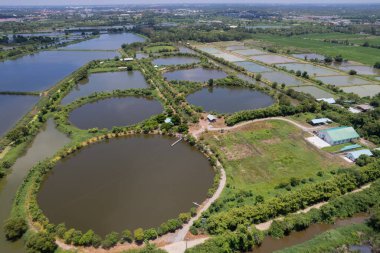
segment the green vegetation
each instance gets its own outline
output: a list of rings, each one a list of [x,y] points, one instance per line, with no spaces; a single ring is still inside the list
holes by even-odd
[[[268,42],[273,47],[277,47],[284,52],[288,50],[295,52],[302,50],[306,52],[315,52],[324,55],[328,56],[332,56],[341,55],[345,59],[359,62],[365,64],[370,65],[374,65],[377,60],[378,49],[374,48],[366,47],[349,46],[340,44],[327,43],[321,40],[309,39],[304,39],[305,35],[293,36],[283,36],[268,34],[255,34],[253,39],[261,41],[263,46],[268,47]]]
[[[313,252],[332,252],[336,250],[343,245],[348,245],[359,244],[362,238],[362,234],[373,232],[369,227],[363,224],[353,224],[355,225],[350,225],[325,232],[306,242],[283,250],[276,251],[276,253],[290,253]],[[341,249],[344,250],[344,248]]]
[[[260,195],[265,197],[274,195],[284,191],[287,186],[287,182],[292,178],[296,178],[301,181],[300,185],[305,184],[311,180],[317,180],[316,173],[319,171],[329,172],[338,168],[343,165],[330,159],[322,152],[317,151],[304,140],[305,134],[295,126],[287,122],[276,120],[252,123],[248,125],[229,132],[224,134],[218,133],[208,133],[204,135],[205,141],[210,145],[221,161],[227,173],[229,186],[224,193],[220,200],[221,202],[226,198],[232,198],[235,194],[239,195],[239,191],[246,192],[253,192],[255,196]],[[233,202],[228,205],[234,205],[237,203]],[[286,186],[278,187],[282,184]],[[250,198],[252,202],[255,198]]]

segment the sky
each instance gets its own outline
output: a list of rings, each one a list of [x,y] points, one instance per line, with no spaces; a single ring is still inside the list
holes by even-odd
[[[13,5],[25,5],[29,6],[42,5],[100,5],[123,4],[170,4],[193,3],[248,3],[252,4],[257,3],[264,3],[268,4],[273,3],[280,3],[284,4],[295,3],[320,3],[325,4],[332,3],[336,4],[343,3],[352,3],[350,4],[359,3],[379,3],[380,5],[380,0],[318,0],[205,0],[142,0],[0,0],[0,6]]]

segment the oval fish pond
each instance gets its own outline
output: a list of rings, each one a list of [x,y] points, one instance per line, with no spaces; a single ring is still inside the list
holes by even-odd
[[[205,111],[211,111],[219,113],[233,113],[238,111],[247,110],[257,109],[267,107],[274,103],[274,99],[270,96],[262,92],[255,90],[247,88],[239,87],[234,87],[230,86],[228,87],[220,87],[204,88],[192,94],[187,97],[187,101],[192,104],[197,106],[201,106]]]
[[[91,145],[74,154],[59,161],[42,185],[38,197],[38,202],[45,215],[55,224],[64,222],[68,228],[72,227],[85,231],[92,229],[97,233],[102,236],[112,231],[120,232],[125,229],[133,230],[139,227],[146,229],[158,227],[162,223],[169,219],[178,217],[179,213],[188,211],[194,206],[193,202],[202,203],[207,197],[207,192],[213,183],[214,172],[207,158],[197,150],[184,142],[171,146],[177,138],[157,135],[134,135],[127,137],[112,139]]]
[[[79,128],[83,129],[96,128],[106,128],[110,129],[115,126],[124,126],[133,125],[147,119],[153,115],[161,113],[163,109],[162,105],[157,100],[140,97],[125,97],[109,98],[86,104],[74,110],[70,113],[69,120],[70,122]]]
[[[198,68],[193,68],[195,69],[190,69],[180,70],[169,72],[164,73],[164,77],[166,77],[169,81],[174,80],[184,81],[201,82],[205,82],[209,80],[210,79],[216,79],[225,78],[227,75],[224,71],[212,69]]]
[[[182,65],[196,63],[200,62],[200,59],[196,57],[180,56],[173,56],[171,57],[163,57],[155,59],[151,62],[155,65],[161,66],[174,65]]]

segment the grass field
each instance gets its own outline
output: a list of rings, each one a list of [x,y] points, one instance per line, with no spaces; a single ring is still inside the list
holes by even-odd
[[[304,139],[306,133],[286,122],[277,120],[262,122],[256,122],[226,133],[209,132],[204,135],[206,141],[211,144],[212,148],[218,151],[227,174],[229,187],[224,191],[223,196],[226,197],[231,194],[240,190],[248,191],[252,191],[254,195],[261,195],[265,197],[272,196],[286,189],[275,189],[280,183],[289,182],[290,178],[305,179],[322,180],[330,176],[330,173],[324,173],[323,177],[316,176],[317,172],[322,171],[326,172],[344,166],[343,162],[339,163],[337,159],[328,154],[316,149],[307,143]]]
[[[265,34],[255,34],[252,39],[261,41],[260,45],[268,47],[268,43],[285,50],[289,49],[294,52],[298,51],[302,52],[312,52],[331,56],[342,55],[346,59],[359,62],[368,65],[374,65],[375,62],[378,61],[379,49],[371,48],[367,47],[353,46],[349,46],[337,44],[327,43],[322,41],[323,37],[322,35],[318,35],[321,40],[314,39],[310,39],[310,34],[306,39],[305,36],[294,36],[288,37],[275,35]]]
[[[171,51],[173,51],[177,49],[173,46],[152,46],[150,47],[146,47],[144,51],[145,51],[149,53],[157,53],[164,50]]]

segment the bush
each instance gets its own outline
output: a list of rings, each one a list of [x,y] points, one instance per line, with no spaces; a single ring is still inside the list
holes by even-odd
[[[126,242],[131,243],[133,241],[133,237],[131,231],[127,229],[125,230],[121,233],[121,241],[122,243]]]
[[[115,232],[111,232],[110,234],[106,235],[105,239],[103,240],[101,244],[103,249],[109,249],[116,245],[119,240],[119,234]]]
[[[53,253],[57,249],[57,245],[56,245],[54,236],[44,232],[39,232],[41,233],[35,233],[29,236],[26,243],[26,249],[28,253]]]
[[[152,228],[150,229],[148,229],[144,231],[144,240],[153,240],[157,238],[158,236],[156,229]]]
[[[374,229],[375,230],[380,231],[380,209],[378,208],[374,210],[371,215],[368,221],[368,225]]]
[[[25,232],[26,232],[28,227],[25,220],[24,219],[20,217],[15,217],[17,218],[12,218],[6,221],[6,222],[4,226],[5,235],[7,240],[14,241],[22,237]]]
[[[136,228],[138,229],[134,230],[134,238],[136,243],[141,244],[143,242],[144,238],[144,230],[141,228]]]

